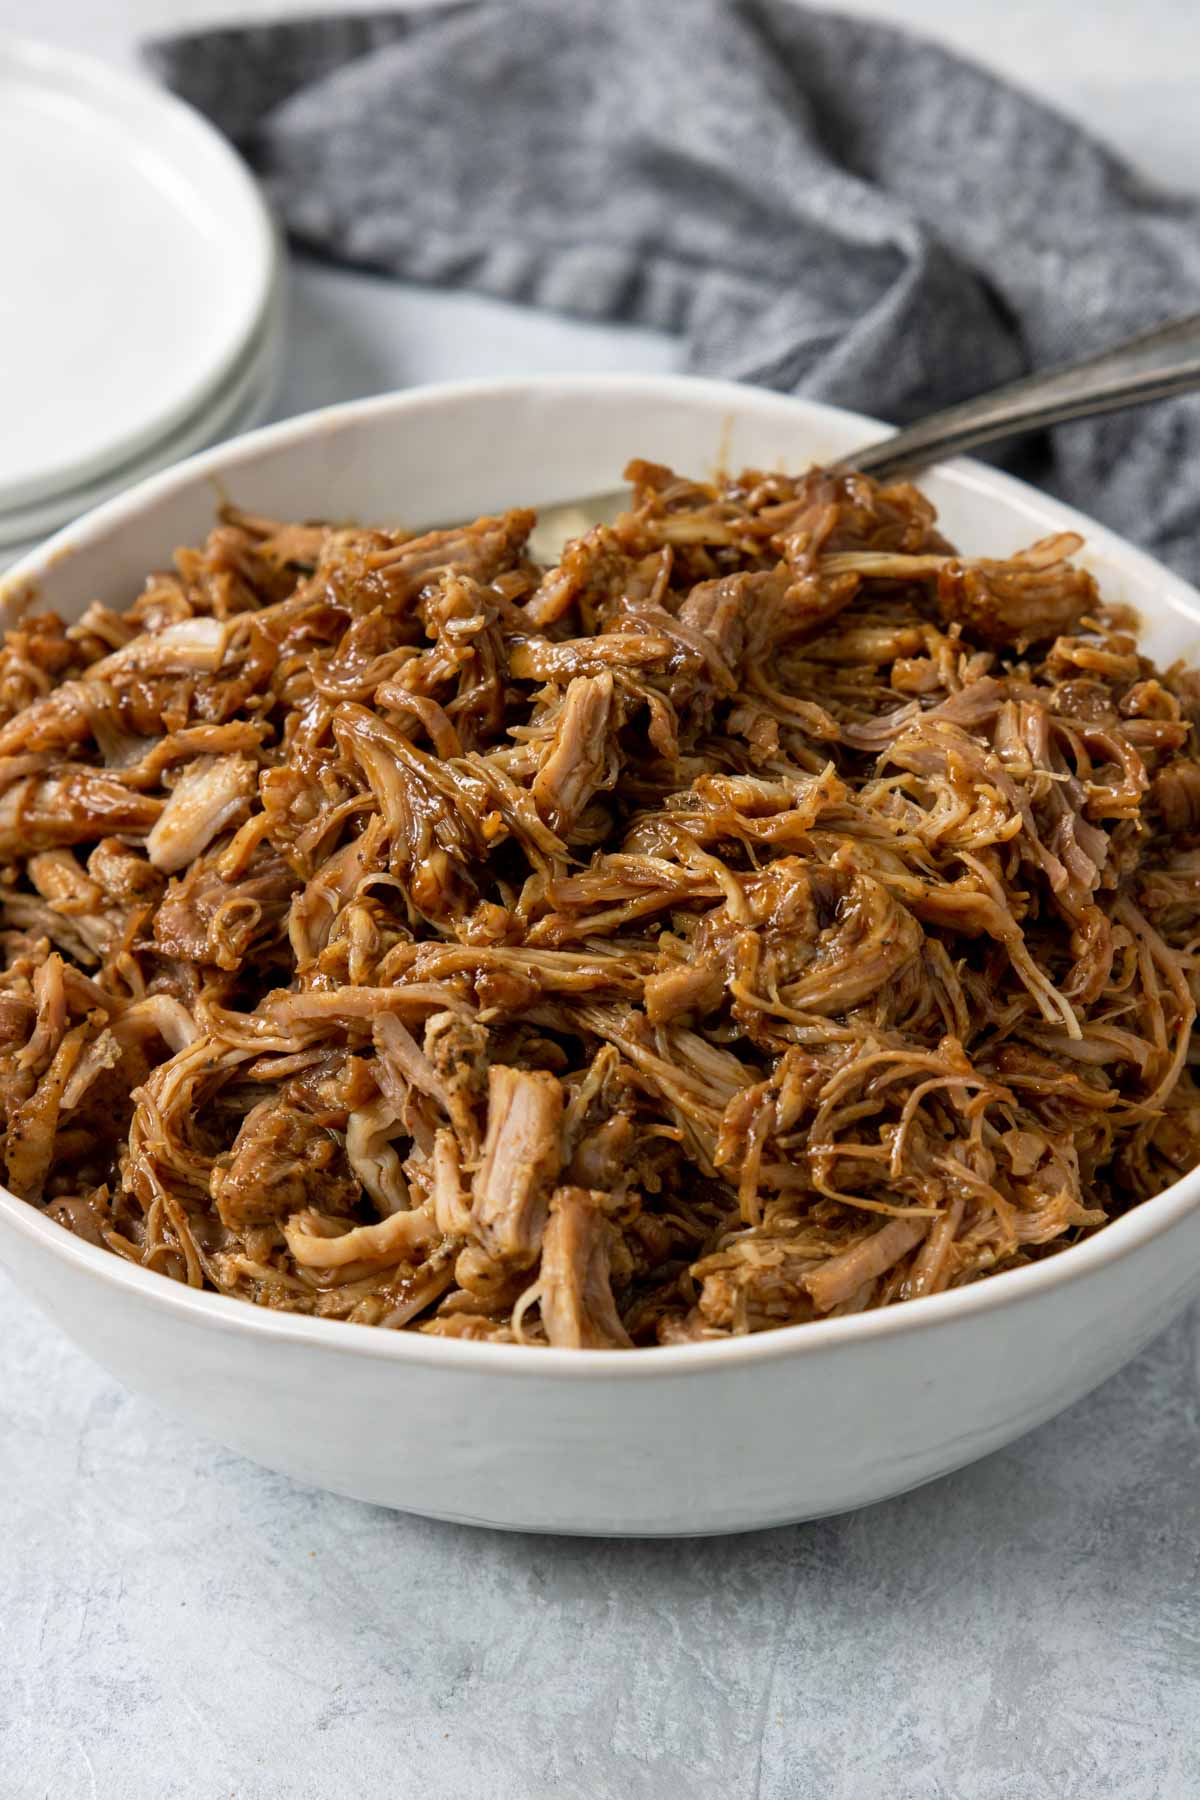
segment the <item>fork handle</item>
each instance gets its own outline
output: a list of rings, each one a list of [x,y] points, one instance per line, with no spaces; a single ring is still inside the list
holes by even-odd
[[[1198,312],[1138,336],[1099,354],[1054,371],[1033,374],[932,415],[846,457],[834,465],[839,469],[858,469],[878,477],[912,472],[934,461],[1031,430],[1177,395],[1200,388],[1200,316]]]

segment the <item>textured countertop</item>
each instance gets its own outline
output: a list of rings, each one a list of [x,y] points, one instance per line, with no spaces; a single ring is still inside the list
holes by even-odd
[[[0,1276],[0,1800],[321,1800],[338,1793],[364,1800],[1037,1800],[1193,1800],[1200,1791],[1200,1449],[1196,1315],[1182,1321],[1090,1399],[1009,1450],[902,1499],[832,1521],[735,1539],[623,1544],[508,1536],[410,1519],[298,1487],[189,1434],[86,1362]],[[907,17],[1090,117],[1153,174],[1200,189],[1200,22],[1185,0],[1007,3],[863,0],[860,10]],[[491,371],[673,366],[673,344],[303,266],[295,270],[282,413],[418,380]],[[219,16],[215,0],[0,0],[0,26],[125,58],[135,35]],[[225,13],[283,10],[288,0],[229,0]]]

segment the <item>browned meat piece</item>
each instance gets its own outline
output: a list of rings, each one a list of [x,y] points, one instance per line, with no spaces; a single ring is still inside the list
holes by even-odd
[[[1200,830],[1200,764],[1179,758],[1168,765],[1152,780],[1150,797],[1151,804],[1161,817],[1163,826],[1170,834],[1193,836]]]
[[[75,932],[82,941],[87,960],[97,958],[112,946],[118,934],[116,922],[102,911],[104,896],[99,886],[84,873],[72,852],[66,848],[42,852],[30,857],[27,866],[30,879],[51,910],[72,923]]]
[[[145,842],[151,864],[169,874],[194,861],[217,835],[246,816],[257,785],[257,764],[241,754],[196,760],[180,774],[161,813]]]
[[[16,1106],[6,1120],[4,1148],[8,1185],[24,1199],[39,1200],[53,1162],[64,1091],[83,1051],[88,1029],[80,1024],[67,1032],[59,1043],[49,1067],[28,1099]]]
[[[166,885],[164,877],[148,861],[145,856],[115,837],[103,838],[87,859],[87,874],[112,901],[128,905],[151,905],[161,899]]]
[[[696,963],[682,962],[673,964],[646,977],[644,987],[646,1015],[654,1025],[670,1023],[676,1017],[702,1016],[712,1011],[719,1002],[725,986],[725,977],[722,969],[702,960]]]
[[[256,561],[246,572],[251,578],[257,574],[257,565],[264,564],[277,569],[286,569],[292,566],[307,570],[314,568],[323,549],[328,527],[291,523],[249,513],[235,506],[224,506],[220,515],[224,524],[234,528],[243,545],[248,541]],[[215,532],[208,541],[211,545]]]
[[[562,1087],[550,1073],[493,1064],[489,1070],[487,1128],[480,1164],[473,1183],[473,1232],[485,1256],[521,1268],[536,1260],[551,1190],[561,1165]]]
[[[526,622],[544,629],[577,605],[593,615],[624,589],[629,577],[629,558],[615,534],[606,527],[597,527],[565,545],[559,565],[546,573],[538,588],[523,608],[523,616]]]
[[[804,1284],[818,1309],[827,1312],[850,1299],[868,1283],[886,1272],[920,1243],[927,1233],[929,1222],[922,1220],[894,1219],[851,1247],[827,1259],[805,1275]]]
[[[613,1297],[610,1279],[610,1227],[604,1215],[602,1197],[577,1187],[560,1187],[553,1196],[543,1238],[541,1267],[537,1285],[542,1320],[551,1346],[570,1348],[631,1348],[631,1340],[621,1323]]]
[[[771,577],[748,574],[737,574],[697,584],[682,603],[678,615],[680,622],[700,633],[711,642],[722,663],[735,678],[739,673],[747,636],[747,610],[771,600]]]
[[[554,729],[554,734],[545,751],[532,785],[533,798],[541,816],[561,836],[566,837],[592,795],[616,776],[616,764],[611,740],[614,712],[614,683],[610,672],[591,677],[578,677],[570,681]]]
[[[76,680],[66,682],[25,707],[0,728],[0,758],[49,753],[61,758],[86,743],[95,731],[112,695],[99,691],[99,685]]]
[[[357,1197],[358,1188],[344,1172],[338,1140],[309,1115],[272,1099],[261,1101],[245,1115],[228,1159],[212,1169],[210,1187],[221,1222],[232,1230],[283,1219],[304,1208],[316,1205],[325,1213],[347,1210]]]
[[[117,777],[88,768],[67,765],[65,772],[43,777],[31,775],[15,781],[0,797],[0,857],[11,859],[56,846],[85,843],[117,832],[142,839],[151,830],[163,810],[163,801],[151,795],[133,792]]]
[[[791,1011],[831,1016],[849,1013],[916,966],[925,938],[918,923],[880,881],[865,875],[852,878],[783,857],[761,873],[743,880],[737,909],[728,902],[702,920],[691,942],[700,966],[723,960],[730,970],[743,967],[742,984],[764,996],[777,996]],[[746,961],[753,935],[753,964]]]
[[[730,1332],[757,1331],[809,1320],[816,1314],[805,1284],[805,1275],[814,1267],[816,1246],[810,1241],[787,1236],[775,1237],[765,1234],[746,1237],[698,1261],[692,1270],[700,1286],[697,1310],[702,1325]]]
[[[0,722],[6,722],[36,704],[49,688],[81,669],[87,658],[57,614],[30,613],[5,633],[0,652]]]
[[[1098,597],[1094,576],[1066,561],[1081,548],[1081,539],[1066,534],[1045,540],[1006,562],[947,563],[938,574],[938,601],[944,619],[960,622],[968,633],[990,643],[1021,647],[1073,631],[1084,614],[1096,609]]]
[[[455,908],[470,879],[468,871],[479,856],[485,841],[480,814],[487,800],[453,768],[418,750],[380,718],[357,704],[340,708],[333,728],[341,746],[361,767],[391,838],[390,864],[395,873],[408,872],[418,906],[436,916]]]
[[[487,1028],[452,1011],[432,1014],[425,1024],[424,1051],[436,1078],[442,1103],[464,1151],[473,1162],[478,1153],[479,1139],[478,1115],[482,1113],[489,1086],[489,1038]]]
[[[225,880],[219,863],[203,858],[194,861],[182,877],[172,882],[154,916],[153,942],[168,955],[231,970],[239,968],[252,946],[279,935],[297,881],[281,858],[266,849],[258,852],[240,879]]]
[[[1139,882],[1138,903],[1173,942],[1195,928],[1196,921],[1200,919],[1200,850],[1185,850],[1164,858],[1161,864],[1144,872]]]
[[[0,992],[0,1052],[6,1053],[23,1046],[29,1041],[35,1018],[35,1010],[30,1001],[15,994]]]
[[[626,1186],[636,1172],[636,1134],[632,1119],[625,1113],[613,1113],[580,1140],[570,1163],[569,1174],[575,1184],[612,1193]]]
[[[436,575],[449,571],[470,576],[486,584],[511,567],[519,557],[537,517],[530,509],[515,509],[499,517],[481,518],[470,525],[429,533],[371,553],[365,558],[368,571],[380,574],[392,603],[410,600]]]
[[[516,679],[539,681],[564,681],[583,676],[599,676],[608,671],[646,665],[665,665],[674,653],[675,645],[670,637],[660,633],[638,632],[613,632],[599,637],[560,641],[532,637],[516,644],[509,658],[510,671]]]

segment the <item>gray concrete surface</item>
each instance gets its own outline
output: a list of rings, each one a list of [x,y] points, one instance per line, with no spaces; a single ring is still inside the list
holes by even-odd
[[[611,1543],[507,1535],[421,1521],[300,1488],[195,1438],[98,1372],[5,1285],[0,1288],[0,1791],[5,1800],[313,1800],[961,1800],[1192,1800],[1200,1791],[1200,1429],[1195,1314],[1096,1394],[1008,1451],[892,1503],[816,1524],[721,1540]]]

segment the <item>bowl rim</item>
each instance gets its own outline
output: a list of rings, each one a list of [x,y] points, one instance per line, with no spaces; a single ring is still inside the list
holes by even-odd
[[[1025,1267],[993,1274],[970,1285],[870,1312],[690,1344],[645,1346],[634,1351],[560,1348],[466,1340],[360,1326],[345,1321],[285,1313],[177,1282],[77,1237],[0,1184],[0,1226],[81,1272],[162,1310],[181,1313],[198,1326],[451,1372],[584,1381],[693,1375],[862,1345],[1027,1303],[1099,1272],[1172,1229],[1200,1204],[1199,1167],[1080,1242]],[[523,394],[628,390],[638,400],[698,398],[726,411],[744,409],[860,428],[864,445],[890,428],[862,414],[799,397],[728,381],[689,375],[605,374],[510,376],[427,384],[323,408],[244,434],[156,473],[58,532],[0,577],[0,603],[35,596],[40,578],[59,562],[82,554],[126,523],[197,480],[229,473],[257,457],[370,419],[436,405]],[[1172,608],[1200,625],[1200,593],[1156,560],[1087,516],[1001,471],[963,457],[936,465],[936,470],[980,497],[996,496],[1015,511],[1050,510],[1063,528],[1081,531],[1092,553],[1115,558],[1143,588],[1157,589]]]

